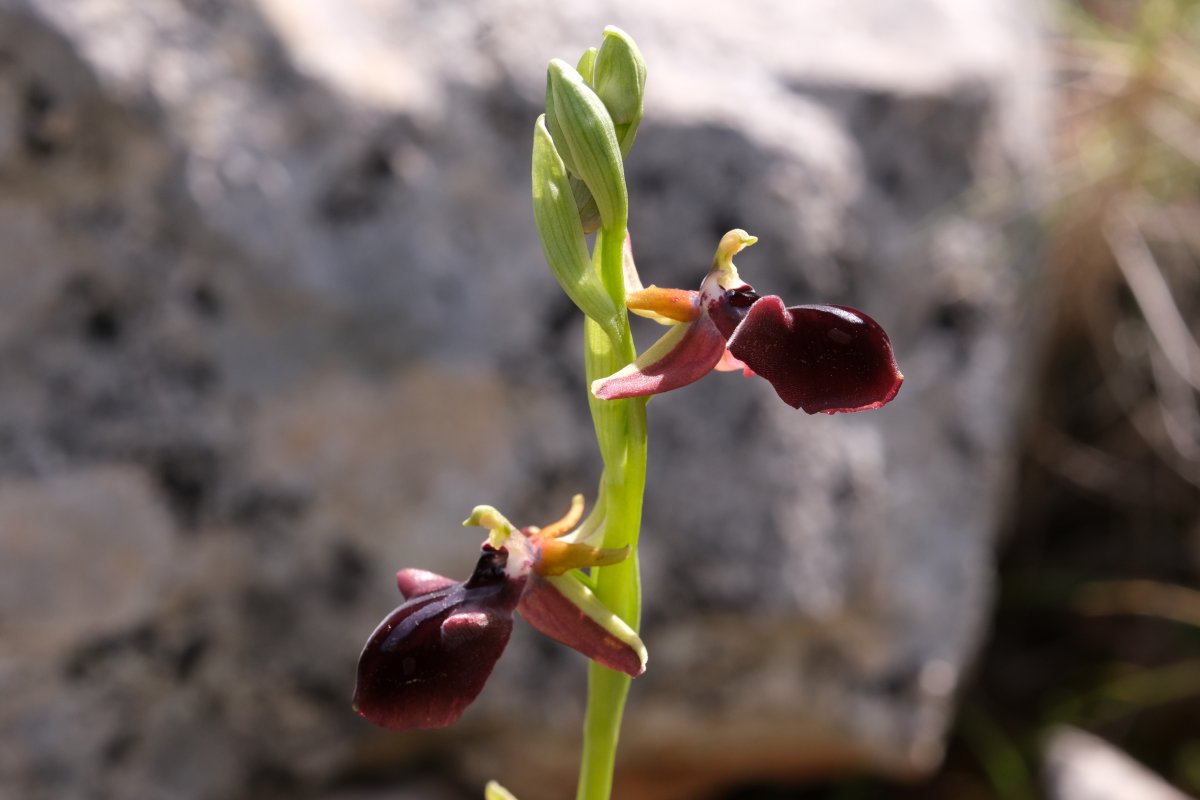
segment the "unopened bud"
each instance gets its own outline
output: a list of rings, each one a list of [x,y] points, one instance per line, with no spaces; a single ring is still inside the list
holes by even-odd
[[[591,83],[612,117],[622,154],[627,155],[632,144],[643,112],[643,102],[646,77],[646,66],[642,55],[631,37],[619,28],[608,25],[604,31],[604,39],[595,59],[593,79]]]
[[[604,228],[624,229],[627,223],[628,199],[624,177],[622,156],[611,117],[605,105],[574,68],[555,58],[549,63],[547,86],[547,128],[566,167],[586,184],[595,200]]]
[[[576,69],[586,83],[593,86],[593,80],[594,68],[598,52],[597,48],[591,47],[584,52],[576,66]]]

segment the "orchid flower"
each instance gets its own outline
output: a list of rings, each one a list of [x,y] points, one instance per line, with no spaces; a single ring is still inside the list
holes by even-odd
[[[832,305],[786,306],[777,295],[760,296],[740,278],[732,257],[758,239],[737,228],[725,234],[718,247],[712,268],[697,291],[641,286],[626,240],[625,260],[626,304],[632,312],[673,327],[625,369],[591,383],[594,396],[608,400],[657,394],[690,384],[712,371],[742,370],[747,377],[757,375],[767,379],[783,401],[810,414],[858,411],[881,407],[895,397],[903,380],[886,333],[874,320],[854,308]]]
[[[517,529],[491,506],[477,506],[464,525],[488,528],[489,534],[471,576],[462,583],[421,569],[401,569],[397,574],[397,586],[407,601],[390,613],[370,636],[360,657],[353,705],[360,714],[379,726],[400,730],[445,727],[455,722],[481,691],[511,636],[514,609],[538,630],[603,665],[635,677],[644,671],[648,655],[638,635],[595,598],[581,569],[614,564],[628,557],[630,548],[608,549],[591,544],[603,536],[603,507],[576,528],[583,511],[583,496],[576,495],[566,516],[549,526]]]

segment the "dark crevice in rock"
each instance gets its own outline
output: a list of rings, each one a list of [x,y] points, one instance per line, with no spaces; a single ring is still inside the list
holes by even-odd
[[[364,589],[363,580],[369,571],[369,560],[366,554],[352,542],[343,540],[335,544],[329,559],[329,570],[326,586],[326,595],[331,606],[338,608],[345,608],[354,604]]]
[[[929,326],[934,329],[951,335],[962,336],[970,335],[976,331],[980,322],[979,317],[980,310],[972,304],[961,300],[948,300],[939,304],[932,310]]]
[[[152,472],[168,506],[184,531],[195,530],[208,511],[215,495],[221,469],[221,460],[216,450],[206,445],[194,444],[169,447],[153,457],[151,464]]]
[[[65,146],[61,131],[56,130],[54,112],[56,100],[47,87],[34,80],[27,85],[24,96],[24,117],[21,128],[22,143],[27,154],[34,159],[49,159],[62,151]]]
[[[294,797],[301,784],[301,780],[292,766],[275,761],[261,760],[250,765],[248,771],[247,786],[248,796],[258,798],[275,798]]]
[[[276,537],[297,524],[299,518],[307,508],[310,499],[301,491],[283,487],[254,484],[238,491],[228,504],[228,519],[236,525],[249,529],[263,536]]]
[[[339,225],[363,222],[377,216],[385,209],[390,190],[394,187],[397,176],[392,163],[390,148],[385,142],[378,142],[370,145],[343,169],[333,180],[317,202],[317,213],[323,220]]]
[[[86,318],[84,322],[84,335],[88,341],[101,346],[109,346],[117,344],[121,337],[123,329],[121,318],[118,311],[112,307],[97,307]]]
[[[223,311],[223,303],[220,295],[214,287],[207,283],[199,282],[192,288],[190,296],[192,305],[198,315],[207,320],[219,320]]]
[[[115,767],[126,761],[133,751],[139,739],[132,731],[122,731],[111,737],[104,745],[100,753],[101,759],[106,765]]]
[[[190,636],[174,654],[174,672],[177,679],[181,682],[187,682],[199,667],[210,650],[212,642],[211,637],[205,632],[196,632]]]
[[[159,633],[150,623],[144,623],[125,630],[104,634],[80,644],[64,661],[63,673],[66,678],[74,681],[87,679],[110,659],[130,653],[145,657],[151,656],[160,641]]]

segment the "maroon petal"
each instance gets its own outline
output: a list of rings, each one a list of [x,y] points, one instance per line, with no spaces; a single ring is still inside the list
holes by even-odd
[[[399,571],[396,576],[398,589],[406,599],[412,599],[453,585],[458,583],[452,579],[421,569],[406,568]]]
[[[729,351],[757,374],[768,380],[785,402],[808,413],[861,411],[880,407],[895,397],[902,381],[887,334],[873,319],[852,308],[828,305],[785,307],[778,296],[765,296],[753,303],[745,317],[737,326],[728,342]]]
[[[520,614],[534,627],[544,634],[578,651],[604,666],[637,677],[645,671],[645,650],[634,632],[614,617],[593,598],[593,602],[601,614],[607,614],[610,626],[619,626],[627,631],[624,639],[608,629],[560,591],[552,581],[532,573],[519,605]],[[565,577],[557,580],[566,581],[575,579]]]
[[[374,724],[397,730],[443,727],[454,723],[482,689],[511,635],[513,613],[524,585],[524,579],[512,580],[504,572],[508,553],[485,548],[471,578],[463,584],[452,584],[414,597],[393,611],[371,635],[360,657],[353,707]]]
[[[609,400],[657,394],[690,384],[709,373],[720,360],[725,350],[724,338],[708,315],[702,315],[693,322],[674,326],[631,364],[611,376],[593,381],[591,388],[593,393],[598,399]]]

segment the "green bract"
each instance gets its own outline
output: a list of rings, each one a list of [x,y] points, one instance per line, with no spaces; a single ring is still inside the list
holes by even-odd
[[[545,256],[557,281],[571,300],[612,338],[619,338],[618,310],[593,267],[587,249],[582,226],[566,168],[548,129],[544,114],[535,123],[532,164],[532,191],[534,216]]]
[[[569,174],[569,181],[578,215],[585,235],[593,233],[602,225],[596,202],[586,184],[574,174]],[[547,80],[545,101],[546,105],[545,124],[552,138],[559,142],[565,142],[565,136],[557,122],[557,117],[554,111],[553,99],[549,80]],[[597,48],[589,48],[581,57],[577,69],[586,80],[590,80],[597,52]],[[564,145],[563,150],[557,153],[570,173],[575,172],[571,155]]]
[[[604,104],[576,70],[560,59],[553,59],[548,67],[546,125],[566,167],[585,183],[596,202],[603,228],[623,231],[627,223],[628,201],[621,153],[612,119]]]

